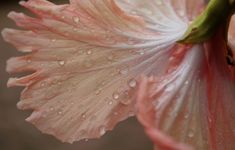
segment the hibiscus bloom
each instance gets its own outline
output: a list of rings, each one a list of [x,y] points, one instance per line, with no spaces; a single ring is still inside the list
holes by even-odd
[[[61,141],[70,143],[83,139],[100,137],[108,130],[112,129],[119,122],[131,116],[136,115],[145,128],[146,132],[155,144],[155,148],[170,149],[189,149],[193,147],[197,149],[235,149],[234,143],[235,137],[234,129],[235,125],[235,101],[234,68],[228,65],[225,58],[227,53],[226,44],[223,38],[223,29],[219,30],[215,35],[206,42],[192,45],[177,44],[177,41],[181,40],[188,28],[192,20],[202,12],[205,4],[203,0],[122,0],[70,0],[70,4],[56,5],[45,0],[31,0],[19,3],[37,16],[31,17],[21,13],[12,12],[8,15],[20,27],[25,30],[5,29],[2,33],[4,39],[14,45],[19,51],[27,53],[23,56],[11,58],[7,63],[7,69],[8,73],[33,72],[32,74],[19,78],[10,78],[7,86],[24,86],[25,88],[21,95],[21,99],[17,105],[19,109],[29,109],[34,111],[26,120],[33,124],[44,133],[53,135]],[[229,34],[230,39],[229,44],[233,44],[233,34]]]

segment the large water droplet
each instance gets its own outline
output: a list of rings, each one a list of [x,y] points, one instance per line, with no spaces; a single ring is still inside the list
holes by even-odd
[[[124,104],[125,105],[129,105],[131,102],[131,97],[129,93],[129,91],[124,91],[122,96],[123,96],[121,100],[120,99],[120,103]]]

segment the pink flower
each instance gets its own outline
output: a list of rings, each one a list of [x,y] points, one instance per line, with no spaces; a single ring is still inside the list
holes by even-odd
[[[222,31],[218,32],[207,42],[195,45],[176,44],[183,36],[192,20],[203,10],[204,4],[203,0],[124,0],[70,0],[70,4],[56,5],[44,0],[30,0],[19,3],[31,11],[37,16],[31,18],[22,13],[10,12],[9,17],[24,30],[6,29],[2,32],[4,39],[12,44],[20,51],[26,53],[26,55],[9,59],[6,70],[10,73],[34,72],[23,77],[9,79],[8,86],[26,86],[21,95],[21,101],[16,105],[21,109],[30,109],[34,111],[26,120],[33,124],[44,133],[50,134],[64,142],[72,142],[87,138],[96,138],[102,136],[107,130],[111,130],[117,123],[131,116],[136,115],[145,128],[146,132],[155,144],[155,148],[168,149],[216,149],[235,149],[234,143],[235,139],[235,81],[235,69],[226,63],[226,44],[222,38]],[[233,47],[233,32],[231,28],[230,43]]]

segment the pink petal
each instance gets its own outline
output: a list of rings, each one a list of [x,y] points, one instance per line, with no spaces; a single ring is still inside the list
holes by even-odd
[[[218,35],[205,45],[207,46],[205,47],[198,45],[191,48],[186,51],[182,51],[181,53],[184,57],[174,71],[159,76],[146,78],[142,76],[142,80],[139,85],[137,100],[137,107],[138,111],[137,116],[140,121],[145,127],[147,133],[156,145],[156,148],[169,149],[192,149],[186,145],[181,143],[185,143],[192,146],[196,149],[234,149],[235,133],[234,131],[235,127],[235,112],[234,108],[235,104],[235,94],[234,92],[235,86],[230,69],[226,62],[225,56],[226,53],[225,44],[221,38],[222,34],[218,32]]]
[[[99,137],[104,134],[106,130],[110,130],[120,121],[125,119],[130,116],[134,115],[133,94],[138,83],[138,77],[140,74],[153,75],[159,75],[165,72],[172,72],[180,60],[174,58],[187,49],[181,46],[175,46],[175,41],[181,38],[187,28],[188,20],[186,13],[188,3],[184,0],[178,2],[186,3],[180,13],[176,13],[181,7],[169,1],[165,1],[159,5],[156,3],[153,5],[151,1],[145,3],[145,7],[133,5],[124,1],[102,0],[97,1],[89,0],[71,0],[71,4],[63,5],[56,5],[44,0],[30,0],[27,2],[21,2],[20,4],[32,11],[37,17],[29,17],[22,13],[10,12],[9,17],[15,21],[17,25],[26,30],[5,29],[2,33],[5,40],[14,45],[20,52],[31,52],[23,56],[12,58],[8,60],[7,69],[8,73],[33,72],[32,74],[19,78],[11,78],[8,83],[8,86],[26,86],[25,90],[21,93],[21,100],[18,104],[19,109],[32,109],[33,113],[27,119],[43,132],[54,135],[59,139],[66,142],[71,142],[86,138],[94,138]],[[153,14],[149,16],[147,11],[149,6],[153,6]],[[135,13],[128,12],[131,7]],[[167,68],[170,64],[171,68]]]

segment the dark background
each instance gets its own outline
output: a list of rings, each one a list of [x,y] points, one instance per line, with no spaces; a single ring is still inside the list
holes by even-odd
[[[111,132],[109,132],[104,136],[100,139],[96,140],[83,141],[77,142],[73,144],[65,144],[58,141],[52,136],[42,134],[30,124],[26,123],[24,120],[31,112],[21,111],[16,108],[16,104],[19,99],[20,92],[23,88],[7,88],[6,83],[9,77],[9,75],[5,72],[6,60],[10,57],[15,56],[19,54],[14,47],[8,44],[3,41],[2,37],[0,37],[0,104],[0,150],[152,150],[152,144],[146,136],[141,126],[137,122],[134,118],[132,118],[121,123]],[[22,11],[22,8],[18,4],[18,0],[10,0],[6,1],[0,1],[0,30],[6,27],[16,27],[12,21],[6,17],[9,11],[13,10],[18,11]],[[58,0],[55,3],[62,3],[62,1]]]

